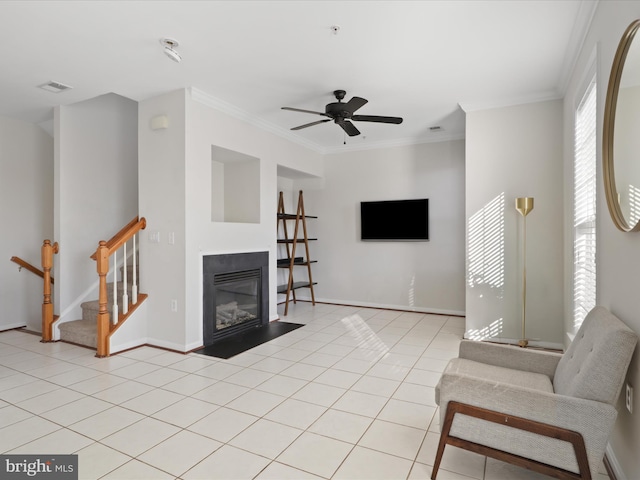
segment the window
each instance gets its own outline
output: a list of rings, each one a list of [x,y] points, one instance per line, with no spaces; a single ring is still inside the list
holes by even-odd
[[[596,300],[596,82],[595,76],[588,86],[576,110],[575,121],[574,168],[574,213],[573,217],[574,245],[573,307],[574,311],[574,325],[576,329],[581,325],[588,312],[595,306]]]

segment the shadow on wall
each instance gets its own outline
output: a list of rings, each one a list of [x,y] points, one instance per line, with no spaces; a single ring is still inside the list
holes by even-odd
[[[467,277],[468,286],[478,298],[495,298],[500,300],[504,299],[505,267],[505,242],[504,233],[505,193],[502,192],[469,218],[468,231],[468,254]],[[467,331],[467,337],[474,340],[481,340],[497,337],[502,333],[503,318],[495,314],[495,319],[486,326],[480,329],[471,329]],[[486,302],[487,305],[498,305],[502,302]]]

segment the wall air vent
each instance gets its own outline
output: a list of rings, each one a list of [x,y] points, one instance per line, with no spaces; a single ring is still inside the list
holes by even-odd
[[[66,90],[73,88],[73,87],[58,82],[52,81],[49,82],[38,86],[38,87],[44,90],[55,93],[59,93]]]

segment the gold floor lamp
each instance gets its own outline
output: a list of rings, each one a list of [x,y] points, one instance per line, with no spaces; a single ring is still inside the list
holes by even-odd
[[[524,348],[529,344],[525,334],[526,322],[526,216],[530,213],[534,206],[534,201],[533,197],[517,197],[515,203],[516,210],[523,216],[523,266],[522,289],[522,337],[518,344],[519,346]]]

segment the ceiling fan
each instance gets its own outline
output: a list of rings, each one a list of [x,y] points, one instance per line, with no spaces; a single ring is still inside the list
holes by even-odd
[[[283,110],[287,110],[313,114],[328,117],[330,118],[317,121],[291,128],[291,130],[298,130],[333,120],[337,124],[350,136],[356,136],[361,133],[350,120],[355,121],[375,122],[380,123],[401,124],[403,120],[401,117],[375,116],[367,115],[354,115],[354,112],[366,104],[368,100],[358,97],[354,97],[346,103],[341,102],[347,93],[343,90],[336,90],[333,92],[338,102],[333,102],[326,105],[324,113],[289,107],[282,107]]]

